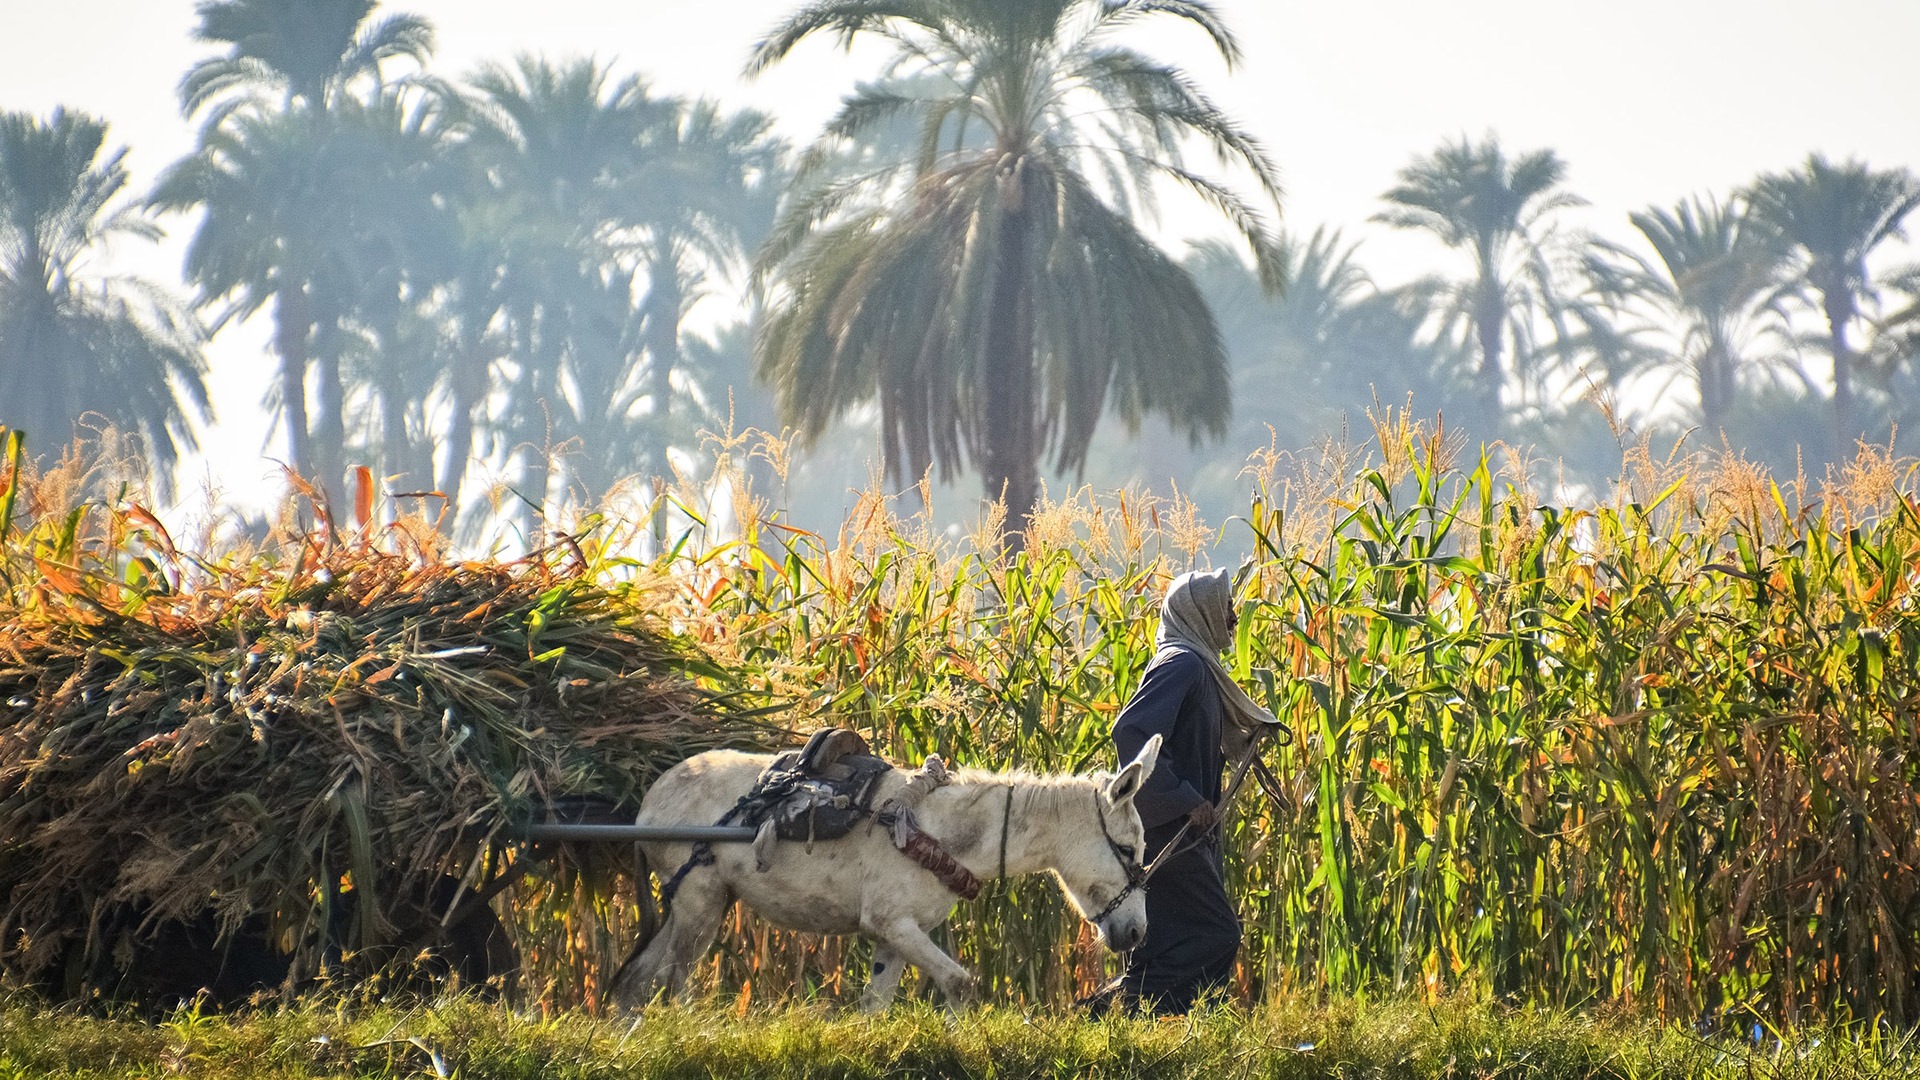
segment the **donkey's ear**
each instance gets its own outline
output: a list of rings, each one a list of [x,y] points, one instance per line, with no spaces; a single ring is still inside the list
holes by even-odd
[[[1134,760],[1122,769],[1107,785],[1106,792],[1108,798],[1114,805],[1131,800],[1137,793],[1146,777],[1150,775],[1155,767],[1162,742],[1161,735],[1155,734],[1148,740]]]
[[[1148,739],[1137,755],[1135,761],[1142,767],[1142,779],[1152,774],[1156,767],[1163,740],[1161,734],[1155,734]]]

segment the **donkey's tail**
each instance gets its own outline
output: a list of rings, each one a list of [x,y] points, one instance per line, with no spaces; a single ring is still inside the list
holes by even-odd
[[[638,843],[634,847],[634,885],[637,910],[636,939],[627,956],[616,971],[611,986],[622,986],[630,969],[659,931],[664,917],[660,906],[655,900],[650,863],[643,848]]]

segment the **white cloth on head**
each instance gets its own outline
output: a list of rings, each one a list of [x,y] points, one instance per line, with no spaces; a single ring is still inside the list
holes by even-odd
[[[1232,588],[1229,572],[1225,568],[1212,571],[1191,571],[1178,576],[1169,587],[1162,603],[1161,622],[1155,637],[1157,649],[1177,644],[1198,655],[1207,665],[1222,695],[1229,719],[1244,732],[1256,732],[1271,728],[1285,730],[1279,719],[1251,699],[1233,679],[1218,655],[1233,642],[1234,623]]]

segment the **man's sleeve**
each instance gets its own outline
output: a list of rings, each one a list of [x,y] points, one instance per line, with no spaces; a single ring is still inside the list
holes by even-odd
[[[1203,668],[1186,656],[1152,666],[1145,674],[1140,687],[1117,718],[1112,734],[1120,765],[1132,760],[1152,735],[1162,735],[1163,744],[1158,763],[1137,794],[1134,802],[1145,827],[1150,829],[1183,818],[1205,798],[1176,774],[1172,761],[1175,754],[1174,729],[1189,694]]]

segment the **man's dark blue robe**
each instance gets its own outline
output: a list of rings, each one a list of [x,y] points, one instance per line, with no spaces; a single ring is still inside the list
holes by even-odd
[[[1220,745],[1227,711],[1206,661],[1180,645],[1163,647],[1116,721],[1112,734],[1120,762],[1132,760],[1151,735],[1163,737],[1157,765],[1134,800],[1147,832],[1148,861],[1175,836],[1190,811],[1202,801],[1218,802],[1222,791],[1224,756]],[[1148,924],[1145,941],[1133,951],[1121,987],[1157,1012],[1185,1012],[1201,992],[1224,984],[1233,971],[1242,929],[1225,887],[1222,854],[1216,830],[1189,829],[1180,847],[1201,842],[1161,865],[1145,888]]]

